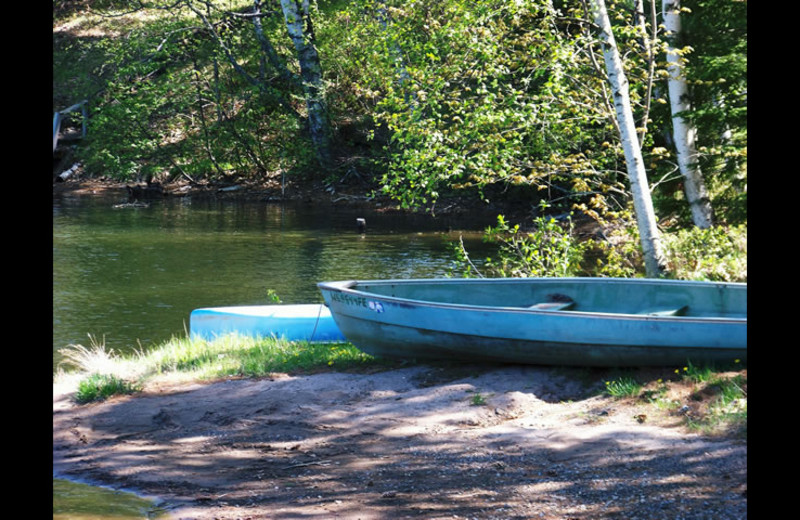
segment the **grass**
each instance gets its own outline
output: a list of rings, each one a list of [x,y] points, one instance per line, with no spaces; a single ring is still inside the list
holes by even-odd
[[[72,345],[59,351],[64,358],[55,377],[56,382],[77,379],[78,393],[76,400],[84,402],[108,398],[112,395],[132,393],[152,380],[174,380],[210,381],[234,377],[265,377],[275,373],[311,373],[325,371],[375,370],[389,368],[389,363],[369,356],[348,343],[315,343],[290,341],[274,338],[257,338],[234,335],[229,335],[210,341],[200,339],[174,338],[146,352],[140,350],[131,355],[121,356],[106,348],[103,342],[90,336],[90,346]]]
[[[77,402],[82,404],[90,402],[103,400],[114,395],[126,394],[130,394],[138,391],[140,387],[134,383],[120,378],[112,374],[102,374],[94,373],[79,381],[75,399]]]
[[[693,391],[690,395],[690,399],[695,402],[704,405],[697,408],[703,413],[694,413],[687,416],[688,425],[693,429],[702,433],[713,433],[719,430],[733,431],[745,437],[747,432],[747,382],[746,373],[729,375],[716,372],[707,368],[700,370],[690,366],[685,377],[693,384]]]
[[[642,385],[636,382],[636,380],[630,377],[624,377],[620,379],[605,382],[606,388],[605,390],[608,395],[615,398],[634,397],[638,395],[642,389]]]
[[[476,393],[471,397],[470,402],[471,406],[485,406],[487,403],[486,397],[479,393]]]
[[[691,364],[672,370],[667,377],[652,379],[642,376],[638,379],[631,376],[624,376],[605,382],[604,393],[614,399],[650,405],[654,410],[663,412],[670,416],[679,417],[688,428],[699,433],[710,435],[725,434],[743,438],[747,437],[747,374],[746,367],[742,367],[739,360],[735,360],[732,366],[721,368],[712,366]]]
[[[103,342],[90,336],[90,346],[72,345],[60,351],[70,372],[60,367],[54,380],[77,379],[76,401],[83,402],[101,400],[116,395],[133,393],[154,381],[211,381],[229,378],[267,377],[275,373],[304,374],[328,371],[373,371],[393,368],[397,363],[373,358],[348,343],[319,343],[295,342],[278,339],[229,335],[210,341],[184,337],[174,338],[148,351],[121,356],[106,348]],[[724,433],[747,438],[747,370],[737,362],[731,367],[719,368],[689,364],[675,369],[628,371],[604,382],[603,393],[613,399],[652,407],[653,411],[676,417],[692,430],[706,434]],[[470,399],[470,405],[481,406],[486,405],[486,396],[476,392]]]
[[[182,372],[191,374],[194,379],[208,380],[235,376],[242,377],[261,377],[278,372],[292,373],[328,370],[346,370],[378,364],[376,360],[347,343],[316,343],[289,341],[273,338],[256,338],[234,335],[228,335],[212,341],[197,339],[175,339],[142,356],[140,362],[148,366],[151,373],[161,374]]]

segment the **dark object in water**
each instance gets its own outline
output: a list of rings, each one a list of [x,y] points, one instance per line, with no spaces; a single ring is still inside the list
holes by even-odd
[[[160,183],[154,182],[148,180],[145,186],[138,185],[130,186],[126,186],[130,202],[131,201],[140,199],[157,198],[162,198],[165,194],[164,190]]]

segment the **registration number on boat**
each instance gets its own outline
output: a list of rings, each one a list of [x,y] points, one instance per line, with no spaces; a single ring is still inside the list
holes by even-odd
[[[331,296],[332,300],[346,305],[353,306],[364,307],[379,313],[383,312],[383,306],[380,302],[370,301],[363,297],[355,296],[339,293],[332,293]]]

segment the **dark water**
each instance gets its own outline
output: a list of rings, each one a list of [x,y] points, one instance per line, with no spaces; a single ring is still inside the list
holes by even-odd
[[[479,257],[483,246],[480,232],[488,222],[460,222],[426,216],[401,217],[326,207],[176,198],[154,201],[146,208],[113,208],[127,199],[125,193],[108,196],[64,196],[53,201],[53,334],[54,368],[60,359],[57,350],[71,344],[91,345],[90,335],[118,353],[148,347],[185,334],[192,309],[211,306],[270,304],[270,289],[285,303],[310,303],[323,301],[316,286],[317,281],[347,279],[437,277],[453,274],[452,245],[462,233],[467,247]],[[358,233],[356,217],[366,218],[366,233]]]

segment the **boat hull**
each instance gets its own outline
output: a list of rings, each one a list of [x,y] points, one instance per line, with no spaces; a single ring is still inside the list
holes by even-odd
[[[573,279],[559,284],[552,279],[537,279],[519,282],[500,279],[471,280],[331,282],[318,284],[343,337],[365,352],[379,357],[504,362],[549,365],[584,366],[681,366],[687,363],[727,363],[746,360],[746,288],[743,284],[704,286],[692,282],[680,283],[668,282],[669,286],[662,291],[635,280]],[[553,310],[478,304],[483,299],[490,301],[496,291],[530,292],[532,297],[542,297],[530,287],[538,282],[548,294],[575,295],[575,310]],[[605,283],[614,300],[624,293],[641,294],[638,306],[654,313],[608,312],[592,309],[591,301],[597,301]],[[665,307],[663,297],[676,306],[676,310],[708,307],[718,300],[728,307],[717,316],[678,316],[658,314]],[[462,288],[476,296],[454,297]],[[708,289],[710,294],[694,294]],[[724,291],[737,292],[732,296]]]
[[[321,304],[300,304],[294,305],[244,306],[203,308],[192,311],[190,315],[190,337],[211,340],[229,334],[236,334],[254,337],[275,337],[293,341],[338,342],[344,341],[344,337],[338,328],[328,308]]]

